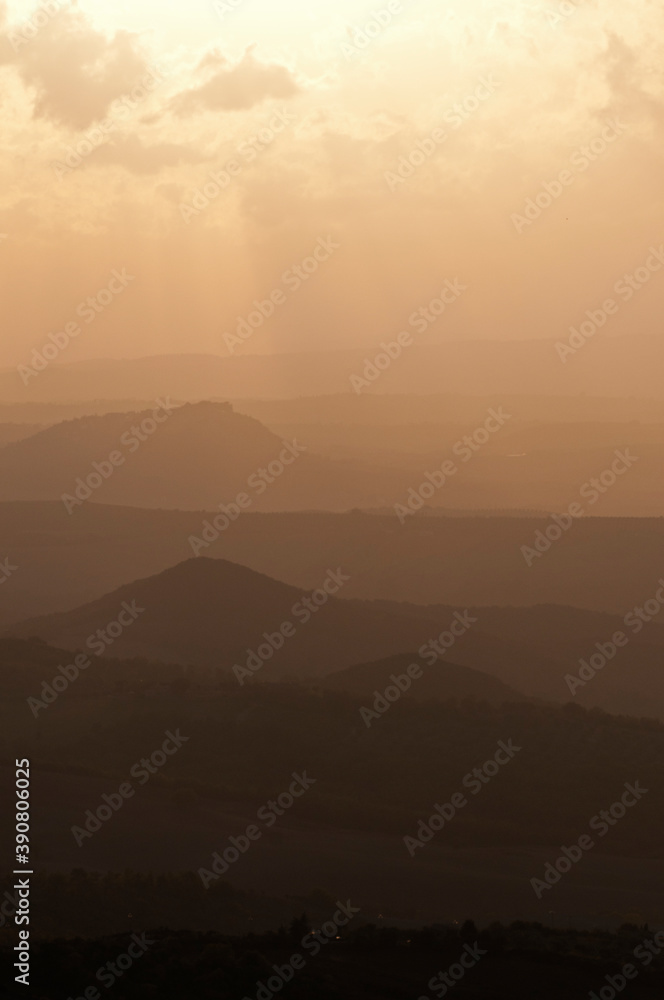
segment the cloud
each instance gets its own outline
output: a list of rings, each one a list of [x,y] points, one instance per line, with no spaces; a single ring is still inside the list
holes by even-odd
[[[198,67],[203,72],[211,68],[214,72],[206,82],[182,92],[174,100],[172,106],[174,112],[180,116],[187,116],[204,110],[223,111],[248,109],[270,98],[289,98],[300,92],[300,88],[287,68],[277,64],[264,64],[257,60],[250,47],[239,62],[232,67],[220,53],[209,53]]]
[[[33,116],[76,129],[84,129],[105,116],[113,101],[132,90],[148,70],[148,62],[136,36],[125,31],[119,31],[111,38],[93,29],[85,16],[74,8],[59,8],[53,3],[54,13],[37,26],[30,22],[8,25],[0,8],[0,64],[13,65],[22,81],[34,94]]]
[[[610,99],[603,110],[607,112],[621,114],[632,121],[646,121],[659,131],[664,125],[663,73],[659,70],[654,72],[647,62],[638,58],[636,51],[614,33],[609,33],[606,51],[602,59],[605,67],[606,79],[610,92]]]

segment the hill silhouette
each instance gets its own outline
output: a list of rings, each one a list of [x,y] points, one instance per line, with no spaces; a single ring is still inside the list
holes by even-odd
[[[237,411],[254,417],[269,427],[293,424],[349,429],[440,426],[472,422],[479,413],[502,406],[521,421],[543,428],[568,424],[624,425],[629,423],[664,424],[664,399],[659,397],[627,396],[616,398],[600,395],[550,395],[525,393],[522,385],[518,392],[483,394],[477,390],[467,393],[435,391],[430,393],[348,393],[305,395],[283,399],[262,399],[242,398],[235,392],[229,397]],[[45,419],[43,410],[33,410],[30,404],[22,404],[21,415],[10,419]],[[10,414],[16,407],[6,407]]]
[[[37,433],[43,429],[41,424],[17,423],[0,423],[0,448],[13,443],[27,438]]]
[[[380,504],[407,486],[408,477],[355,464],[335,462],[310,453],[305,442],[283,441],[253,418],[235,413],[230,404],[205,402],[177,407],[167,400],[139,413],[112,413],[86,416],[60,422],[0,450],[0,500],[49,500],[67,497],[71,513],[88,501],[156,508],[216,510],[220,504],[238,503],[238,495],[244,495],[246,507],[257,510],[316,509],[347,509],[352,506]]]
[[[320,689],[320,683],[239,686],[235,681],[173,689],[156,698],[127,687],[101,695],[91,684],[112,665],[101,661],[36,720],[31,720],[22,691],[5,698],[5,739],[33,761],[35,799],[41,803],[31,832],[36,842],[47,844],[51,869],[194,871],[254,819],[259,806],[288,786],[289,775],[304,768],[317,783],[259,842],[246,863],[234,865],[226,877],[231,885],[275,895],[307,894],[313,886],[343,886],[346,893],[378,904],[399,919],[424,920],[473,913],[488,922],[501,916],[542,919],[552,906],[562,927],[573,919],[593,927],[625,921],[624,914],[636,910],[645,914],[639,922],[659,921],[663,872],[661,835],[663,727],[657,722],[617,717],[572,706],[539,705],[528,702],[491,705],[468,699],[430,703],[405,696],[368,729],[359,714],[365,697]],[[189,741],[111,821],[81,849],[71,836],[71,827],[127,777],[131,764],[162,744],[165,730],[177,727]],[[538,899],[529,881],[588,829],[591,817],[618,800],[628,782],[648,790],[626,818],[600,837],[594,832],[595,847],[551,893]],[[457,791],[464,791],[468,804],[413,857],[403,840]],[[516,748],[514,758],[474,794],[473,770],[492,760],[500,741]],[[8,833],[12,817],[6,809],[0,823]],[[168,836],[155,837],[155,829],[168,829]]]
[[[320,685],[326,690],[343,692],[367,698],[367,706],[372,707],[375,691],[382,695],[387,687],[394,686],[393,675],[408,678],[408,669],[413,663],[417,668],[417,672],[403,694],[414,701],[432,702],[459,699],[472,699],[493,704],[525,700],[524,696],[501,681],[482,672],[447,660],[426,665],[415,656],[394,655],[385,659],[355,665],[322,678]]]
[[[534,565],[527,567],[520,549],[551,523],[549,519],[531,517],[414,517],[401,526],[395,515],[370,515],[357,511],[346,513],[255,513],[249,510],[201,552],[204,556],[227,559],[293,585],[314,589],[331,564],[346,567],[351,578],[342,597],[461,607],[526,606],[553,604],[606,612],[621,616],[653,595],[662,572],[660,553],[664,540],[664,519],[583,518]],[[214,512],[162,511],[86,503],[70,517],[61,502],[0,503],[0,558],[9,557],[19,569],[1,591],[0,624],[73,608],[131,581],[156,574],[192,556],[191,537],[201,538],[204,523]]]
[[[270,430],[254,417],[235,411],[228,402],[212,402],[178,405],[166,399],[138,412],[90,413],[41,427],[33,425],[0,425],[0,501],[66,499],[73,512],[85,501],[174,509],[213,509],[233,503],[243,494],[246,508],[260,511],[378,509],[431,512],[446,509],[565,511],[573,500],[581,499],[582,487],[616,461],[616,453],[629,456],[627,467],[610,489],[600,491],[587,505],[590,513],[605,516],[658,516],[664,513],[664,491],[658,475],[664,453],[664,424],[538,423],[521,419],[517,409],[498,404],[488,409],[467,405],[465,420],[390,425],[297,422],[272,424]],[[443,477],[437,472],[445,461],[452,463],[453,472]],[[427,503],[413,495],[424,485]],[[433,474],[437,486],[432,491],[429,480]]]
[[[483,697],[492,701],[527,697],[664,719],[664,676],[660,667],[664,646],[664,628],[654,620],[637,634],[617,616],[552,605],[523,608],[474,608],[351,599],[344,596],[353,579],[340,567],[320,575],[318,588],[301,589],[225,560],[201,558],[186,561],[146,579],[140,579],[70,611],[17,622],[6,627],[7,634],[24,638],[37,638],[68,650],[91,649],[97,655],[193,666],[221,677],[233,673],[240,683],[343,674],[322,680],[324,688],[371,693],[380,682],[386,687],[393,667],[404,671],[413,660],[425,671],[416,687],[415,698]],[[124,606],[143,608],[108,645],[95,638],[98,630],[115,621]],[[459,619],[464,625],[447,654],[431,645]],[[620,648],[610,643],[619,630],[628,638]],[[323,603],[319,608],[310,595],[314,589]],[[332,596],[320,589],[327,580]],[[588,675],[588,662],[600,665]]]
[[[425,639],[442,627],[390,612],[360,606],[328,595],[342,591],[348,579],[342,568],[332,567],[319,579],[319,588],[312,594],[227,561],[201,558],[191,559],[148,579],[138,580],[73,611],[34,619],[12,626],[7,633],[20,638],[38,637],[66,650],[91,649],[95,655],[109,655],[121,659],[138,657],[160,662],[193,665],[221,675],[236,675],[243,684],[257,675],[262,681],[285,676],[315,677],[356,663],[418,648]],[[90,639],[108,624],[116,621],[123,608],[126,625],[112,642]]]
[[[379,346],[369,342],[357,349],[291,354],[221,356],[200,354],[161,355],[127,360],[107,359],[52,365],[25,386],[17,370],[0,372],[0,395],[7,401],[69,401],[84,398],[150,398],[167,393],[194,400],[218,396],[269,399],[351,392],[350,373],[363,374],[366,359],[379,352]],[[656,336],[642,336],[596,338],[592,351],[580,351],[572,364],[561,365],[556,355],[555,340],[449,340],[441,344],[414,344],[373,384],[369,383],[368,392],[425,394],[447,392],[476,395],[521,393],[525,384],[532,394],[661,397],[661,347]]]

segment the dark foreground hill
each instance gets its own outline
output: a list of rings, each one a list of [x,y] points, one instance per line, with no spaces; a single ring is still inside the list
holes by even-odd
[[[445,981],[454,983],[454,995],[469,1000],[559,1000],[574,996],[597,996],[597,990],[608,990],[607,981],[630,958],[635,973],[629,984],[629,996],[641,1000],[654,1000],[661,995],[664,973],[661,956],[652,953],[646,966],[649,940],[657,948],[655,932],[627,925],[614,934],[593,931],[555,930],[541,924],[518,923],[479,930],[469,919],[462,924],[421,927],[393,927],[384,921],[373,923],[361,916],[328,940],[319,919],[309,913],[289,921],[286,915],[278,932],[237,936],[158,929],[145,935],[150,943],[123,983],[123,996],[128,1000],[158,997],[167,1000],[251,1000],[279,995],[291,1000],[381,1000],[393,998],[444,996]],[[82,993],[97,965],[125,953],[133,938],[127,933],[96,940],[38,942],[34,958],[34,982],[43,1000],[55,1000],[68,992]],[[280,986],[274,994],[267,984]],[[296,955],[296,969],[289,966]]]
[[[664,817],[664,728],[658,723],[609,716],[577,708],[514,703],[497,706],[471,700],[425,703],[404,695],[368,725],[362,713],[366,698],[295,685],[200,685],[181,677],[162,686],[134,684],[126,672],[107,694],[95,686],[107,663],[100,660],[34,716],[27,701],[33,680],[19,692],[2,692],[0,754],[13,765],[2,769],[2,786],[9,789],[16,755],[32,760],[31,785],[35,808],[31,837],[35,857],[45,870],[201,871],[253,822],[262,834],[250,851],[223,875],[234,887],[275,896],[306,895],[318,886],[337,898],[357,897],[366,911],[410,920],[495,919],[545,919],[552,909],[565,922],[613,927],[628,920],[663,922],[664,862],[660,832]],[[531,883],[585,834],[593,843],[562,879],[537,895]],[[136,793],[89,835],[74,835],[127,780]],[[262,807],[289,790],[295,773],[310,782],[307,792],[271,818]],[[149,775],[141,763],[161,747],[168,732],[180,740],[179,749]],[[629,807],[618,805],[607,823],[600,817],[627,794]],[[9,839],[12,816],[6,808],[1,827]],[[428,825],[439,804],[448,819]]]

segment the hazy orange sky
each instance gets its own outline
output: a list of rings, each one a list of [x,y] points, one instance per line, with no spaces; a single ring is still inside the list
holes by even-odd
[[[76,317],[78,304],[107,284],[111,271],[126,269],[135,280],[69,347],[65,361],[188,351],[229,354],[222,337],[276,288],[285,294],[275,313],[241,350],[264,353],[371,345],[402,328],[410,313],[436,295],[447,277],[469,286],[447,321],[432,327],[421,339],[557,337],[608,296],[622,274],[635,270],[664,239],[661,178],[664,113],[661,48],[664,8],[648,0],[567,3],[466,0],[317,4],[304,0],[274,0],[82,2],[40,5],[19,1],[0,4],[0,66],[3,99],[0,204],[0,267],[4,312],[1,366],[17,366],[52,332]],[[616,316],[609,334],[656,333],[664,285],[664,270]],[[281,277],[329,236],[340,245],[297,290]],[[514,218],[566,168],[572,179],[530,225]],[[227,187],[196,215],[182,210],[228,161],[234,161]],[[407,179],[395,179],[400,158],[412,155],[420,164]],[[87,152],[72,170],[59,169],[71,147]],[[123,99],[149,78],[153,89],[127,104]],[[581,150],[596,139],[590,158]],[[366,25],[373,37],[356,35]]]

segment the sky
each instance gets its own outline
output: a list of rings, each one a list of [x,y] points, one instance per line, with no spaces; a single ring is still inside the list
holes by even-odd
[[[370,346],[396,335],[414,312],[438,295],[446,280],[460,281],[466,290],[452,312],[426,331],[421,342],[558,337],[606,300],[622,276],[641,270],[664,239],[662,168],[664,7],[649,0],[587,2],[472,0],[383,0],[312,5],[308,0],[225,0],[35,3],[0,2],[1,153],[0,158],[0,285],[4,309],[0,367],[28,362],[32,350],[73,322],[82,328],[67,350],[66,361],[181,353],[286,353]],[[657,335],[664,279],[653,267],[607,331],[610,336]],[[236,334],[252,313],[257,332],[244,342]],[[94,299],[95,321],[86,325],[84,302]]]

